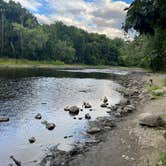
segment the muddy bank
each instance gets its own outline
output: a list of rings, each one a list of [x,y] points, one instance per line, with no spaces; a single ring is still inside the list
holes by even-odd
[[[81,143],[77,142],[72,150],[68,152],[58,150],[58,145],[50,150],[50,153],[46,155],[44,159],[41,161],[40,165],[50,165],[59,166],[66,165],[64,166],[73,165],[84,165],[88,166],[92,165],[96,166],[101,165],[105,166],[110,164],[114,166],[127,165],[132,165],[132,166],[136,163],[137,155],[138,155],[137,151],[139,148],[136,143],[136,139],[134,135],[128,134],[127,128],[130,122],[127,120],[134,118],[138,111],[138,107],[149,101],[150,101],[151,97],[148,93],[144,91],[146,84],[147,83],[143,80],[143,76],[149,75],[143,72],[139,72],[135,71],[137,72],[132,72],[126,76],[120,76],[116,78],[116,81],[124,87],[116,90],[123,94],[124,98],[120,103],[113,107],[108,108],[108,113],[112,116],[108,117],[99,118],[95,121],[90,121],[89,126],[89,130],[85,133],[87,138],[85,142]],[[122,137],[125,136],[125,139]]]

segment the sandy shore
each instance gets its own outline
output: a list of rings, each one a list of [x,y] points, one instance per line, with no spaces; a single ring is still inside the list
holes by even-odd
[[[150,96],[146,90],[147,83],[150,81],[148,80],[153,78],[154,84],[160,85],[162,80],[166,75],[140,72],[133,72],[125,78],[118,80],[116,80],[126,88],[123,88],[131,91],[124,94],[124,89],[122,92],[127,99],[129,100],[130,104],[136,107],[136,110],[131,113],[124,113],[123,116],[114,119],[112,123],[115,124],[110,127],[106,126],[103,126],[103,120],[98,120],[97,122],[93,122],[89,125],[100,127],[101,131],[98,133],[91,136],[90,137],[92,141],[88,142],[88,141],[83,144],[77,144],[76,148],[69,152],[60,151],[55,148],[43,159],[40,165],[59,166],[63,165],[68,166],[130,166],[155,166],[161,152],[166,152],[166,142],[162,134],[166,131],[162,128],[153,128],[143,127],[138,124],[138,118],[140,114],[148,112],[166,115],[166,97],[164,96],[157,100],[151,100]],[[109,114],[113,115],[112,110]],[[127,102],[122,106],[127,105]]]

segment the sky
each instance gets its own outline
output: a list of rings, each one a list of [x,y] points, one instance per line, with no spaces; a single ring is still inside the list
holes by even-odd
[[[123,32],[121,28],[123,23],[125,19],[126,13],[123,9],[129,6],[131,2],[131,0],[14,0],[15,2],[19,2],[23,5],[22,6],[26,8],[37,17],[38,21],[42,24],[50,24],[55,22],[56,21],[61,21],[66,24],[69,25],[73,25],[79,28],[81,28],[89,32],[99,33],[100,34],[104,34],[111,38],[120,37],[124,38]],[[4,0],[7,1],[9,0]]]

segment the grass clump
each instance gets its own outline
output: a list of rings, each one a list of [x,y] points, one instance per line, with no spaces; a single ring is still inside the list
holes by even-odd
[[[156,165],[157,166],[166,166],[166,152],[165,152],[163,153],[162,153],[159,160]]]
[[[163,81],[163,86],[166,86],[166,78],[164,78]]]
[[[162,89],[158,86],[153,84],[154,85],[149,85],[147,88],[147,90],[151,95],[153,98],[154,99],[158,99],[159,97],[164,95],[164,93],[158,93],[157,95],[156,90],[160,90]]]

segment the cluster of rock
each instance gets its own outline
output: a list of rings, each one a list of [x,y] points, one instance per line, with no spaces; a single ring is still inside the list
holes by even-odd
[[[46,128],[46,129],[51,130],[52,130],[57,126],[53,123],[50,123],[45,120],[45,121],[42,122],[42,124],[44,124]],[[29,143],[33,144],[34,143],[36,142],[36,138],[35,137],[31,137],[30,139],[29,137]],[[34,118],[38,120],[41,120],[42,119],[42,115],[39,113],[37,114],[36,114]]]
[[[103,108],[107,108],[109,104],[108,102],[108,98],[106,97],[104,97],[103,102],[100,106]]]

